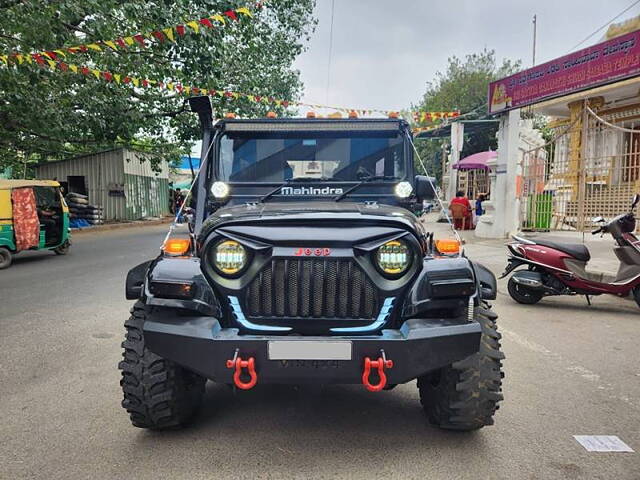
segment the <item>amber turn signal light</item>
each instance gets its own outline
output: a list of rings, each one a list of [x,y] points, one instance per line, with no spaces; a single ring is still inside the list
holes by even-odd
[[[275,112],[271,111],[270,111],[266,113],[266,118],[272,118],[270,119],[277,118],[277,114]]]
[[[183,255],[189,251],[190,245],[190,239],[180,238],[175,238],[173,239],[168,239],[164,245],[163,250],[166,254],[171,255],[177,255],[175,256]]]
[[[316,113],[313,111],[309,111],[308,113],[307,111],[306,118],[316,118]]]
[[[228,112],[224,114],[224,118],[227,119],[232,119],[236,118],[236,117],[235,113],[232,112]]]
[[[399,117],[399,113],[395,111],[393,111],[388,113],[388,118],[393,119],[398,119]]]
[[[439,239],[435,241],[435,245],[438,251],[443,254],[448,254],[459,253],[460,249],[460,242],[455,239]]]

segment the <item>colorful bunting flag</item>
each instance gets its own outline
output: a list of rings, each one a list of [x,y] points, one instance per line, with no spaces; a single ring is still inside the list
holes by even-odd
[[[91,43],[46,51],[32,53],[28,55],[13,53],[0,54],[0,59],[5,65],[14,62],[21,64],[26,58],[29,62],[31,57],[40,64],[46,63],[44,57],[56,62],[60,57],[65,58],[69,54],[84,53],[90,51],[103,52],[106,47],[113,50],[130,47],[136,42],[143,47],[147,47],[145,39],[162,43],[167,39],[175,41],[174,29],[178,36],[184,36],[187,32],[185,25],[189,26],[196,34],[203,32],[200,26],[208,28],[215,28],[212,19],[225,26],[227,19],[238,21],[240,15],[253,18],[252,10],[258,10],[262,8],[262,4],[258,2],[251,5],[229,10],[196,20],[189,21],[182,24],[135,35],[120,37],[114,40],[104,40]]]
[[[211,16],[212,19],[217,21],[223,25],[226,25],[226,21],[223,16],[219,14],[216,14]]]
[[[236,9],[236,12],[242,14],[251,18],[253,18],[253,15],[249,9],[245,7],[241,7],[241,8]]]
[[[151,87],[175,92],[185,95],[206,95],[235,100],[240,99],[245,99],[249,102],[287,108],[292,105],[320,109],[329,109],[349,115],[354,113],[362,116],[378,113],[388,116],[392,115],[397,116],[398,112],[394,111],[374,109],[357,109],[317,104],[312,104],[301,102],[293,102],[276,98],[272,96],[264,96],[227,90],[218,90],[191,86],[173,82],[164,82],[151,79],[142,79],[108,71],[102,71],[84,66],[75,65],[52,59],[51,51],[42,54],[36,53],[23,57],[29,61],[34,60],[41,66],[47,66],[52,70],[68,71],[86,76],[92,75],[98,80],[120,84],[127,84],[132,83],[135,88],[147,88]],[[436,121],[442,119],[454,118],[460,116],[460,111],[432,112],[410,112],[417,122]],[[440,127],[441,125],[419,126],[416,131],[422,131]],[[9,63],[9,57],[5,55],[0,55],[0,60],[5,63]],[[57,54],[53,51],[53,57],[57,58]],[[166,37],[171,38],[167,33]]]
[[[170,27],[170,28],[163,29],[163,31],[168,39],[173,42],[174,40],[173,28]]]

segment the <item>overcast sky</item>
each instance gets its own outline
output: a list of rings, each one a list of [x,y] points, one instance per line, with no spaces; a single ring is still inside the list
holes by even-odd
[[[525,68],[532,65],[532,18],[535,13],[538,19],[536,64],[567,54],[575,45],[633,3],[632,0],[540,0],[534,1],[508,0],[335,0],[331,72],[328,92],[327,79],[331,17],[331,0],[317,0],[316,15],[318,24],[306,51],[296,61],[295,67],[299,69],[305,86],[304,101],[358,108],[402,109],[419,100],[425,89],[425,83],[434,77],[436,71],[445,69],[447,58],[452,55],[463,56],[486,48],[495,50],[498,58],[521,59]],[[640,14],[639,3],[614,23]],[[576,50],[597,42],[604,35],[604,29]]]

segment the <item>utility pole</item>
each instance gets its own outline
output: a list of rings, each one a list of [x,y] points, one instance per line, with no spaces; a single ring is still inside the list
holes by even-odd
[[[533,19],[533,47],[532,62],[532,66],[535,66],[536,62],[536,44],[537,24],[537,16],[538,15],[534,14]]]

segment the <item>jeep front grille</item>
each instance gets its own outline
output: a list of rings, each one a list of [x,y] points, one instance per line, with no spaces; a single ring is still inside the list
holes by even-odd
[[[379,310],[377,291],[374,285],[357,264],[350,260],[322,259],[275,259],[262,270],[250,284],[245,297],[245,310],[250,318],[307,318],[330,319],[336,318],[345,319],[373,319]]]

